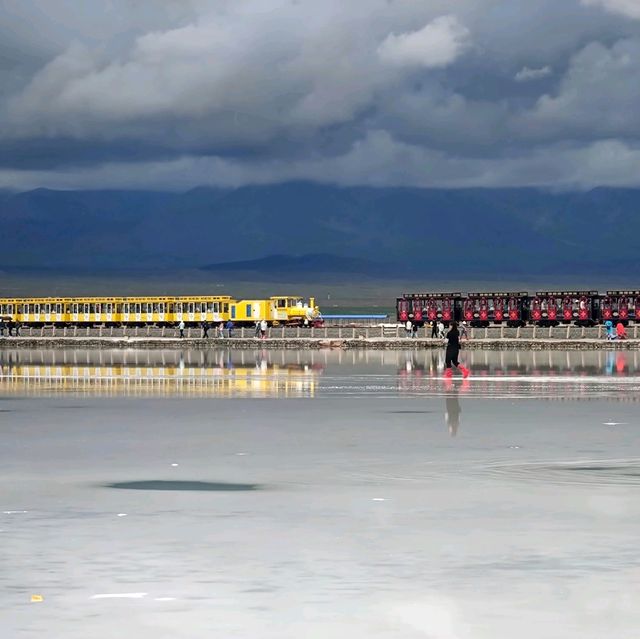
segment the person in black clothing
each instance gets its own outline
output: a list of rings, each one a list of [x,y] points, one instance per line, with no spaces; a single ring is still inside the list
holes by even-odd
[[[468,377],[470,371],[459,363],[458,359],[460,347],[460,337],[456,322],[453,322],[451,328],[446,336],[447,344],[445,358],[445,377],[452,377],[452,364],[460,370],[465,378]]]
[[[204,320],[201,325],[203,333],[202,336],[204,338],[208,338],[209,324],[206,320]]]
[[[437,338],[438,334],[438,331],[437,324],[436,320],[433,320],[431,324],[431,338]]]

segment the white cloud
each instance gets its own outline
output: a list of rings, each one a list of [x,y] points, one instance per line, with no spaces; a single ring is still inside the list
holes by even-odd
[[[589,6],[600,6],[612,12],[621,14],[632,18],[636,18],[640,19],[640,0],[582,0],[582,4]]]
[[[547,65],[539,68],[530,68],[526,66],[516,73],[515,80],[519,82],[524,82],[539,79],[547,76],[552,73],[552,68]]]
[[[412,66],[428,68],[436,68],[445,67],[453,62],[467,47],[470,34],[469,30],[452,15],[438,17],[418,31],[398,34],[390,33],[378,48],[378,54],[381,60],[389,64],[397,66]]]
[[[514,120],[513,125],[522,131],[524,137],[543,139],[558,137],[607,138],[628,136],[634,138],[640,136],[640,122],[637,115],[640,109],[640,38],[620,40],[610,47],[597,43],[591,43],[574,55],[556,93],[544,95],[539,98],[533,110]]]

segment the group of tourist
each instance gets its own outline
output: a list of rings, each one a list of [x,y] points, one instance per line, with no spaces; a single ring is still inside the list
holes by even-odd
[[[623,340],[627,338],[626,329],[622,322],[618,322],[615,327],[610,319],[605,322],[606,334],[608,340]]]
[[[431,329],[431,339],[444,339],[446,336],[446,329],[443,322],[434,320],[428,325]],[[406,334],[408,338],[417,338],[419,327],[417,323],[410,320],[406,320],[405,327]],[[464,338],[468,339],[468,329],[467,322],[463,321],[458,328],[461,339]]]
[[[21,323],[19,321],[7,320],[0,318],[0,337],[5,336],[5,332],[9,336],[20,336]]]
[[[215,328],[215,337],[221,338],[232,338],[235,326],[232,320],[229,319],[226,323],[222,321],[214,325],[210,324],[207,320],[201,321],[202,338],[209,338],[209,330]],[[255,338],[266,339],[268,326],[267,321],[263,319],[255,322]],[[182,319],[177,326],[180,338],[185,338],[185,323]]]

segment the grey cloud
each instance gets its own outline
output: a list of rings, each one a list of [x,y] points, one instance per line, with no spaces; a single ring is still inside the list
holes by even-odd
[[[600,6],[610,11],[634,18],[640,18],[640,2],[637,0],[582,0],[584,5],[591,6]]]
[[[639,133],[636,113],[640,111],[640,22],[621,17],[621,7],[630,15],[625,0],[596,1],[445,0],[370,0],[364,12],[361,5],[333,0],[181,0],[86,2],[74,14],[72,0],[25,0],[0,6],[0,34],[10,54],[0,76],[9,78],[0,97],[0,178],[4,185],[99,185],[159,188],[303,179],[350,183],[437,185],[546,184],[550,186],[628,183],[629,173],[615,158],[623,157],[634,166]],[[596,151],[611,158],[607,166],[593,158]]]

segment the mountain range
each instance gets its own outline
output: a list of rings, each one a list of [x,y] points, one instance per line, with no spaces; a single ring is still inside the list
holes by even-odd
[[[640,235],[640,189],[600,188],[584,192],[553,192],[529,188],[499,189],[443,189],[340,187],[300,182],[229,189],[198,188],[182,193],[131,191],[57,191],[42,189],[18,193],[0,192],[0,269],[63,269],[86,270],[203,268],[210,271],[306,272],[382,275],[515,274],[564,271],[582,273],[638,272]]]

